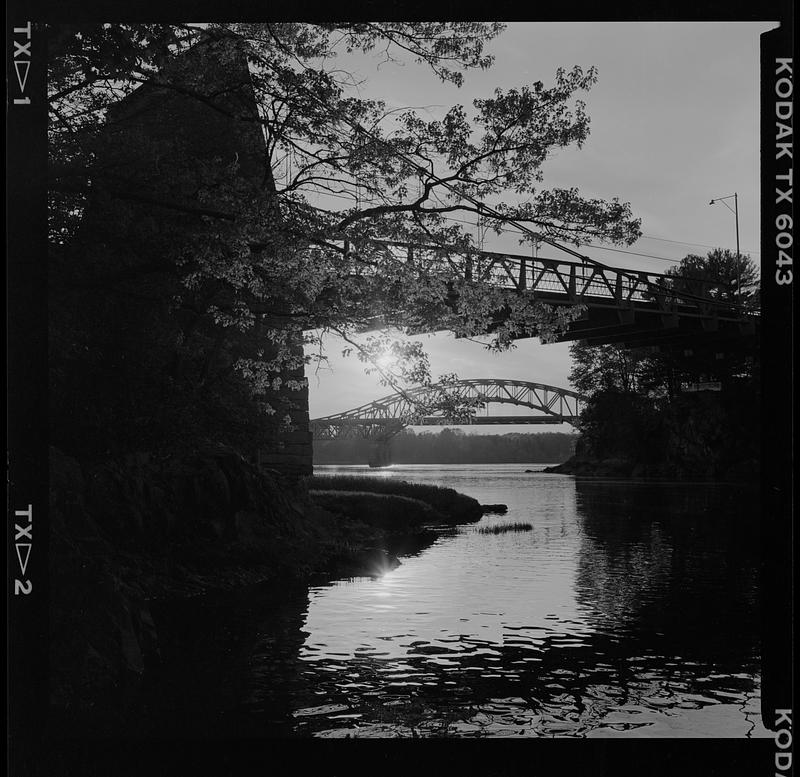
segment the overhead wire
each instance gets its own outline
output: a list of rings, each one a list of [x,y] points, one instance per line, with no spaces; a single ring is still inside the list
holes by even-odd
[[[734,250],[723,246],[698,243],[658,237],[642,233],[641,238],[674,244],[715,249]],[[681,260],[650,254],[604,246],[593,243],[591,245],[594,249],[614,251],[669,262],[679,263]],[[474,227],[478,226],[477,222],[448,215],[441,214],[441,219]],[[354,197],[325,191],[322,196],[343,200],[352,201]],[[501,226],[499,231],[511,234],[515,231]],[[745,249],[742,254],[760,253],[760,251]],[[418,190],[418,197],[421,192],[421,186]]]
[[[683,259],[676,259],[640,252],[617,248],[593,243],[592,248],[596,250],[601,250],[632,255],[666,262],[675,264],[679,264]],[[660,238],[643,234],[641,238],[658,240],[671,243],[690,246],[713,248],[719,248],[719,246],[714,246],[703,244]],[[479,226],[476,222],[458,218],[453,216],[441,214],[441,218],[445,220],[478,228]],[[343,200],[352,201],[352,197],[340,194],[336,194],[331,192],[325,192],[324,196]],[[500,231],[509,234],[514,233],[514,230],[503,227],[499,227]],[[759,252],[747,251],[743,253],[761,253]]]
[[[439,185],[451,192],[459,198],[468,202],[476,208],[476,213],[480,216],[486,215],[512,226],[529,236],[601,269],[610,270],[626,277],[631,281],[638,282],[638,278],[629,270],[615,268],[559,243],[553,239],[535,231],[526,225],[508,217],[475,197],[463,191],[426,168],[403,152],[396,149],[386,140],[369,131],[358,122],[345,115],[339,110],[333,109],[303,84],[298,82],[297,86],[319,105],[324,107],[337,118],[357,132],[386,147],[390,154],[404,161],[408,164],[427,180]],[[698,302],[707,302],[707,298],[682,291],[682,298]],[[656,282],[651,285],[668,293],[675,291]],[[743,306],[731,302],[731,307],[738,308]],[[305,64],[297,60],[304,69],[309,69]]]
[[[628,250],[592,243],[588,243],[593,249],[625,254],[676,264],[680,264],[681,260],[640,252]],[[448,215],[441,214],[441,219],[474,227],[479,230],[478,238],[480,250],[483,250],[484,237],[488,228],[481,228],[478,223]],[[663,238],[641,234],[642,238],[690,246],[712,248],[719,248],[717,246]],[[517,223],[509,220],[514,229],[503,226],[499,226],[499,231],[509,233],[526,234],[533,235],[537,234]],[[329,192],[325,192],[324,196],[353,202],[353,196]],[[535,239],[540,239],[560,249],[573,253],[570,249],[561,246],[552,241],[541,236]],[[576,253],[576,255],[591,262],[599,264],[605,268],[618,271],[625,268],[615,268],[604,265],[588,257],[584,257]],[[360,188],[356,181],[356,192],[355,196],[356,208],[361,205]],[[355,125],[363,132],[369,136],[387,145],[381,138],[376,138],[367,130],[356,123]],[[410,163],[415,164],[412,160],[408,160],[405,155],[390,149],[394,153]],[[421,168],[426,175],[435,179],[438,178],[425,168]],[[467,196],[449,186],[446,182],[441,182],[460,196]],[[418,197],[421,192],[421,179],[418,188]],[[746,252],[750,253],[760,253],[758,252]]]
[[[658,241],[678,244],[691,246],[709,248],[711,249],[720,248],[717,246],[692,242],[669,239],[643,234],[642,237],[648,239],[656,240]],[[745,249],[740,253],[749,254],[760,254],[761,252],[757,250]]]

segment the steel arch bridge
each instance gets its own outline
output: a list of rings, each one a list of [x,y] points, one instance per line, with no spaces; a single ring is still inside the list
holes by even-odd
[[[442,387],[438,385],[416,388],[404,393],[396,393],[341,413],[311,420],[310,427],[314,440],[327,440],[357,438],[384,441],[411,425],[506,424],[576,424],[582,407],[583,396],[573,391],[535,382],[489,378],[485,379],[466,379],[458,381],[451,386],[461,398],[478,400],[484,404],[510,404],[539,411],[540,415],[473,416],[463,421],[452,421],[441,414],[419,417],[415,402],[424,403],[435,398]]]

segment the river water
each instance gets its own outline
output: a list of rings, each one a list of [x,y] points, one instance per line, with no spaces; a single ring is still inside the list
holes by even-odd
[[[226,682],[236,729],[267,736],[366,737],[767,737],[760,719],[759,568],[758,495],[745,487],[728,484],[643,482],[582,479],[540,472],[543,465],[501,465],[397,465],[381,471],[360,467],[317,467],[321,474],[358,474],[450,486],[485,503],[507,503],[506,515],[485,515],[479,523],[442,530],[435,542],[380,578],[356,578],[270,591],[248,604],[246,616],[260,625],[238,644],[247,644],[236,677]],[[525,521],[531,530],[494,534],[480,533],[479,528]]]

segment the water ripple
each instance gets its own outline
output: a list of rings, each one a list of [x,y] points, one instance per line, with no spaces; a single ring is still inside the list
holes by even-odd
[[[273,709],[279,697],[292,716],[297,734],[325,737],[446,736],[464,737],[747,736],[766,734],[757,719],[759,688],[757,582],[758,576],[757,496],[729,487],[578,481],[568,477],[523,475],[524,465],[493,467],[413,468],[413,480],[451,486],[484,502],[509,504],[505,517],[485,516],[477,528],[524,520],[534,526],[531,532],[481,535],[470,526],[448,534],[380,579],[356,578],[311,588],[295,661],[304,672],[283,671],[270,685],[254,683],[249,704]]]

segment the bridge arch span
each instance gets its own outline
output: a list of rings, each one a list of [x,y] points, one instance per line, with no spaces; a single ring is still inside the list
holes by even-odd
[[[518,380],[487,378],[461,379],[447,388],[465,399],[478,400],[486,406],[494,404],[514,405],[539,411],[537,415],[508,416],[476,416],[464,421],[447,419],[441,412],[419,417],[418,403],[432,402],[443,388],[440,384],[415,388],[403,393],[397,392],[344,412],[315,419],[309,423],[315,440],[325,440],[351,438],[386,440],[406,427],[412,425],[509,424],[576,424],[582,408],[583,396],[576,392],[542,383]]]

